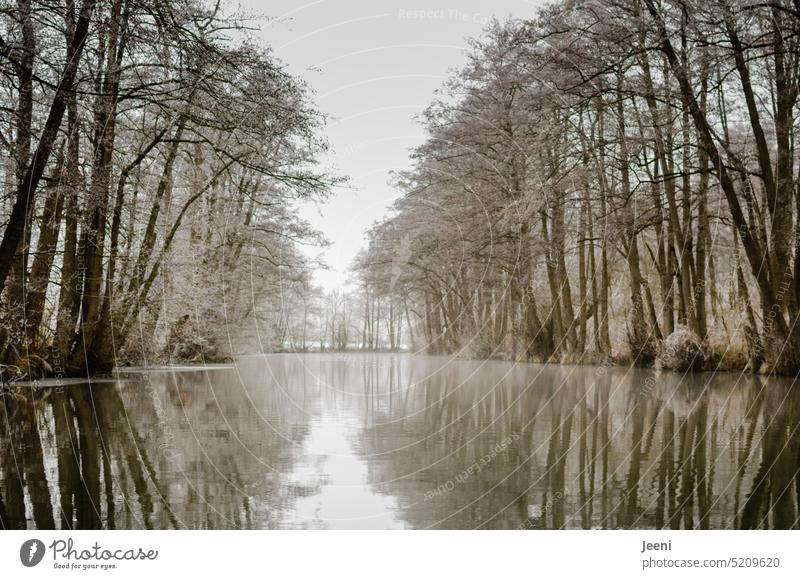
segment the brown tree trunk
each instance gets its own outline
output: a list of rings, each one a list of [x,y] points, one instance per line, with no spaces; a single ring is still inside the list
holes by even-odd
[[[50,187],[44,206],[36,252],[31,269],[28,287],[26,310],[26,325],[28,332],[28,343],[38,349],[47,288],[49,284],[51,270],[55,255],[56,246],[58,241],[64,197],[64,191],[62,185],[58,184]]]

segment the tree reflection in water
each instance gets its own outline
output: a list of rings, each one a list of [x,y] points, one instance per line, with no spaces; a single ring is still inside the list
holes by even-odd
[[[52,388],[10,390],[0,400],[0,520],[3,528],[273,528],[405,526],[415,528],[698,528],[798,528],[800,493],[800,394],[789,382],[729,374],[678,375],[645,370],[544,366],[399,355],[322,355],[247,357],[232,370],[142,374],[120,382]],[[335,429],[336,447],[319,443]],[[344,513],[343,519],[325,518],[331,512]],[[324,501],[345,501],[334,509]]]

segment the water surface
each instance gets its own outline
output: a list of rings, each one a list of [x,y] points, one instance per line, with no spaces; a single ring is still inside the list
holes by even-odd
[[[0,397],[0,525],[5,528],[235,528],[286,529],[347,528],[547,529],[556,528],[798,528],[800,492],[800,391],[789,381],[734,374],[677,374],[620,368],[548,366],[403,355],[310,354],[247,357],[230,368],[135,373],[120,381],[12,391]]]

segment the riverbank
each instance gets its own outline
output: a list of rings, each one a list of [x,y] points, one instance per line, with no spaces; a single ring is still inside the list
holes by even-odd
[[[123,375],[138,374],[150,372],[174,372],[229,369],[234,367],[234,359],[252,356],[295,354],[332,354],[346,356],[361,354],[415,354],[438,355],[466,360],[493,360],[519,363],[548,364],[566,366],[625,367],[648,368],[679,373],[694,372],[747,372],[765,375],[771,374],[770,368],[764,363],[753,371],[747,355],[740,346],[731,343],[724,349],[720,344],[710,345],[704,344],[691,334],[675,334],[678,339],[664,340],[654,347],[656,352],[650,364],[638,364],[629,352],[610,354],[587,352],[580,354],[564,354],[558,359],[539,359],[512,354],[498,349],[486,355],[476,355],[468,346],[452,352],[428,353],[425,348],[377,349],[348,348],[344,349],[309,349],[300,350],[282,349],[271,352],[243,354],[234,358],[228,356],[210,361],[177,361],[173,364],[163,362],[149,366],[135,365],[116,367],[109,373],[80,376],[56,375],[44,361],[38,364],[33,375],[26,373],[24,367],[3,366],[2,383],[20,386],[35,385],[44,387],[55,384],[67,385],[87,382],[98,383],[103,380],[116,380]]]

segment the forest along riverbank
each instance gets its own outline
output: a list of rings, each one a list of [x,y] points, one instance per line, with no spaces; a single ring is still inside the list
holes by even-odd
[[[533,358],[542,361],[625,359],[639,366],[740,369],[794,375],[800,370],[800,236],[798,221],[797,123],[793,122],[798,102],[799,19],[787,2],[754,9],[738,2],[687,6],[680,3],[624,2],[579,5],[564,1],[549,4],[530,18],[495,22],[474,42],[466,65],[452,74],[421,117],[429,138],[412,152],[413,164],[395,176],[400,196],[391,214],[371,230],[368,247],[356,265],[370,320],[391,308],[410,318],[416,338],[433,352],[455,352],[467,348],[478,357]]]
[[[202,2],[100,2],[89,0],[61,5],[31,0],[2,11],[0,28],[4,46],[0,84],[9,105],[0,111],[3,130],[0,180],[5,188],[0,213],[0,365],[4,378],[35,378],[47,375],[83,376],[107,371],[115,364],[136,364],[157,359],[222,361],[231,355],[220,344],[253,343],[260,322],[262,343],[281,343],[273,323],[288,307],[310,300],[312,264],[297,244],[320,244],[320,235],[298,216],[298,201],[323,199],[340,179],[316,163],[326,148],[323,116],[312,101],[307,83],[287,72],[287,67],[252,32],[255,21]],[[225,328],[244,328],[231,339]],[[279,266],[268,257],[281,255]]]
[[[751,375],[658,373],[652,370],[521,364],[405,355],[291,354],[242,358],[234,369],[147,372],[120,382],[23,391],[0,397],[0,527],[17,529],[160,528],[479,528],[528,529],[593,528],[799,528],[800,392],[789,380]]]
[[[753,6],[743,3],[603,2],[601,7],[557,0],[528,18],[492,21],[420,117],[428,138],[411,152],[409,167],[392,175],[398,200],[368,232],[347,287],[324,291],[312,276],[323,265],[300,251],[300,244],[323,246],[325,240],[298,215],[297,201],[321,201],[342,181],[318,162],[325,153],[324,122],[303,79],[292,76],[269,48],[247,35],[250,23],[201,4],[81,1],[80,7],[30,0],[0,14],[0,34],[11,51],[0,84],[12,107],[0,108],[6,163],[0,163],[0,182],[8,185],[0,209],[0,368],[3,380],[103,373],[116,364],[223,362],[253,351],[383,349],[558,363],[606,361],[681,371],[734,369],[795,377],[800,369],[800,174],[797,167],[800,23],[795,6],[783,0]]]

